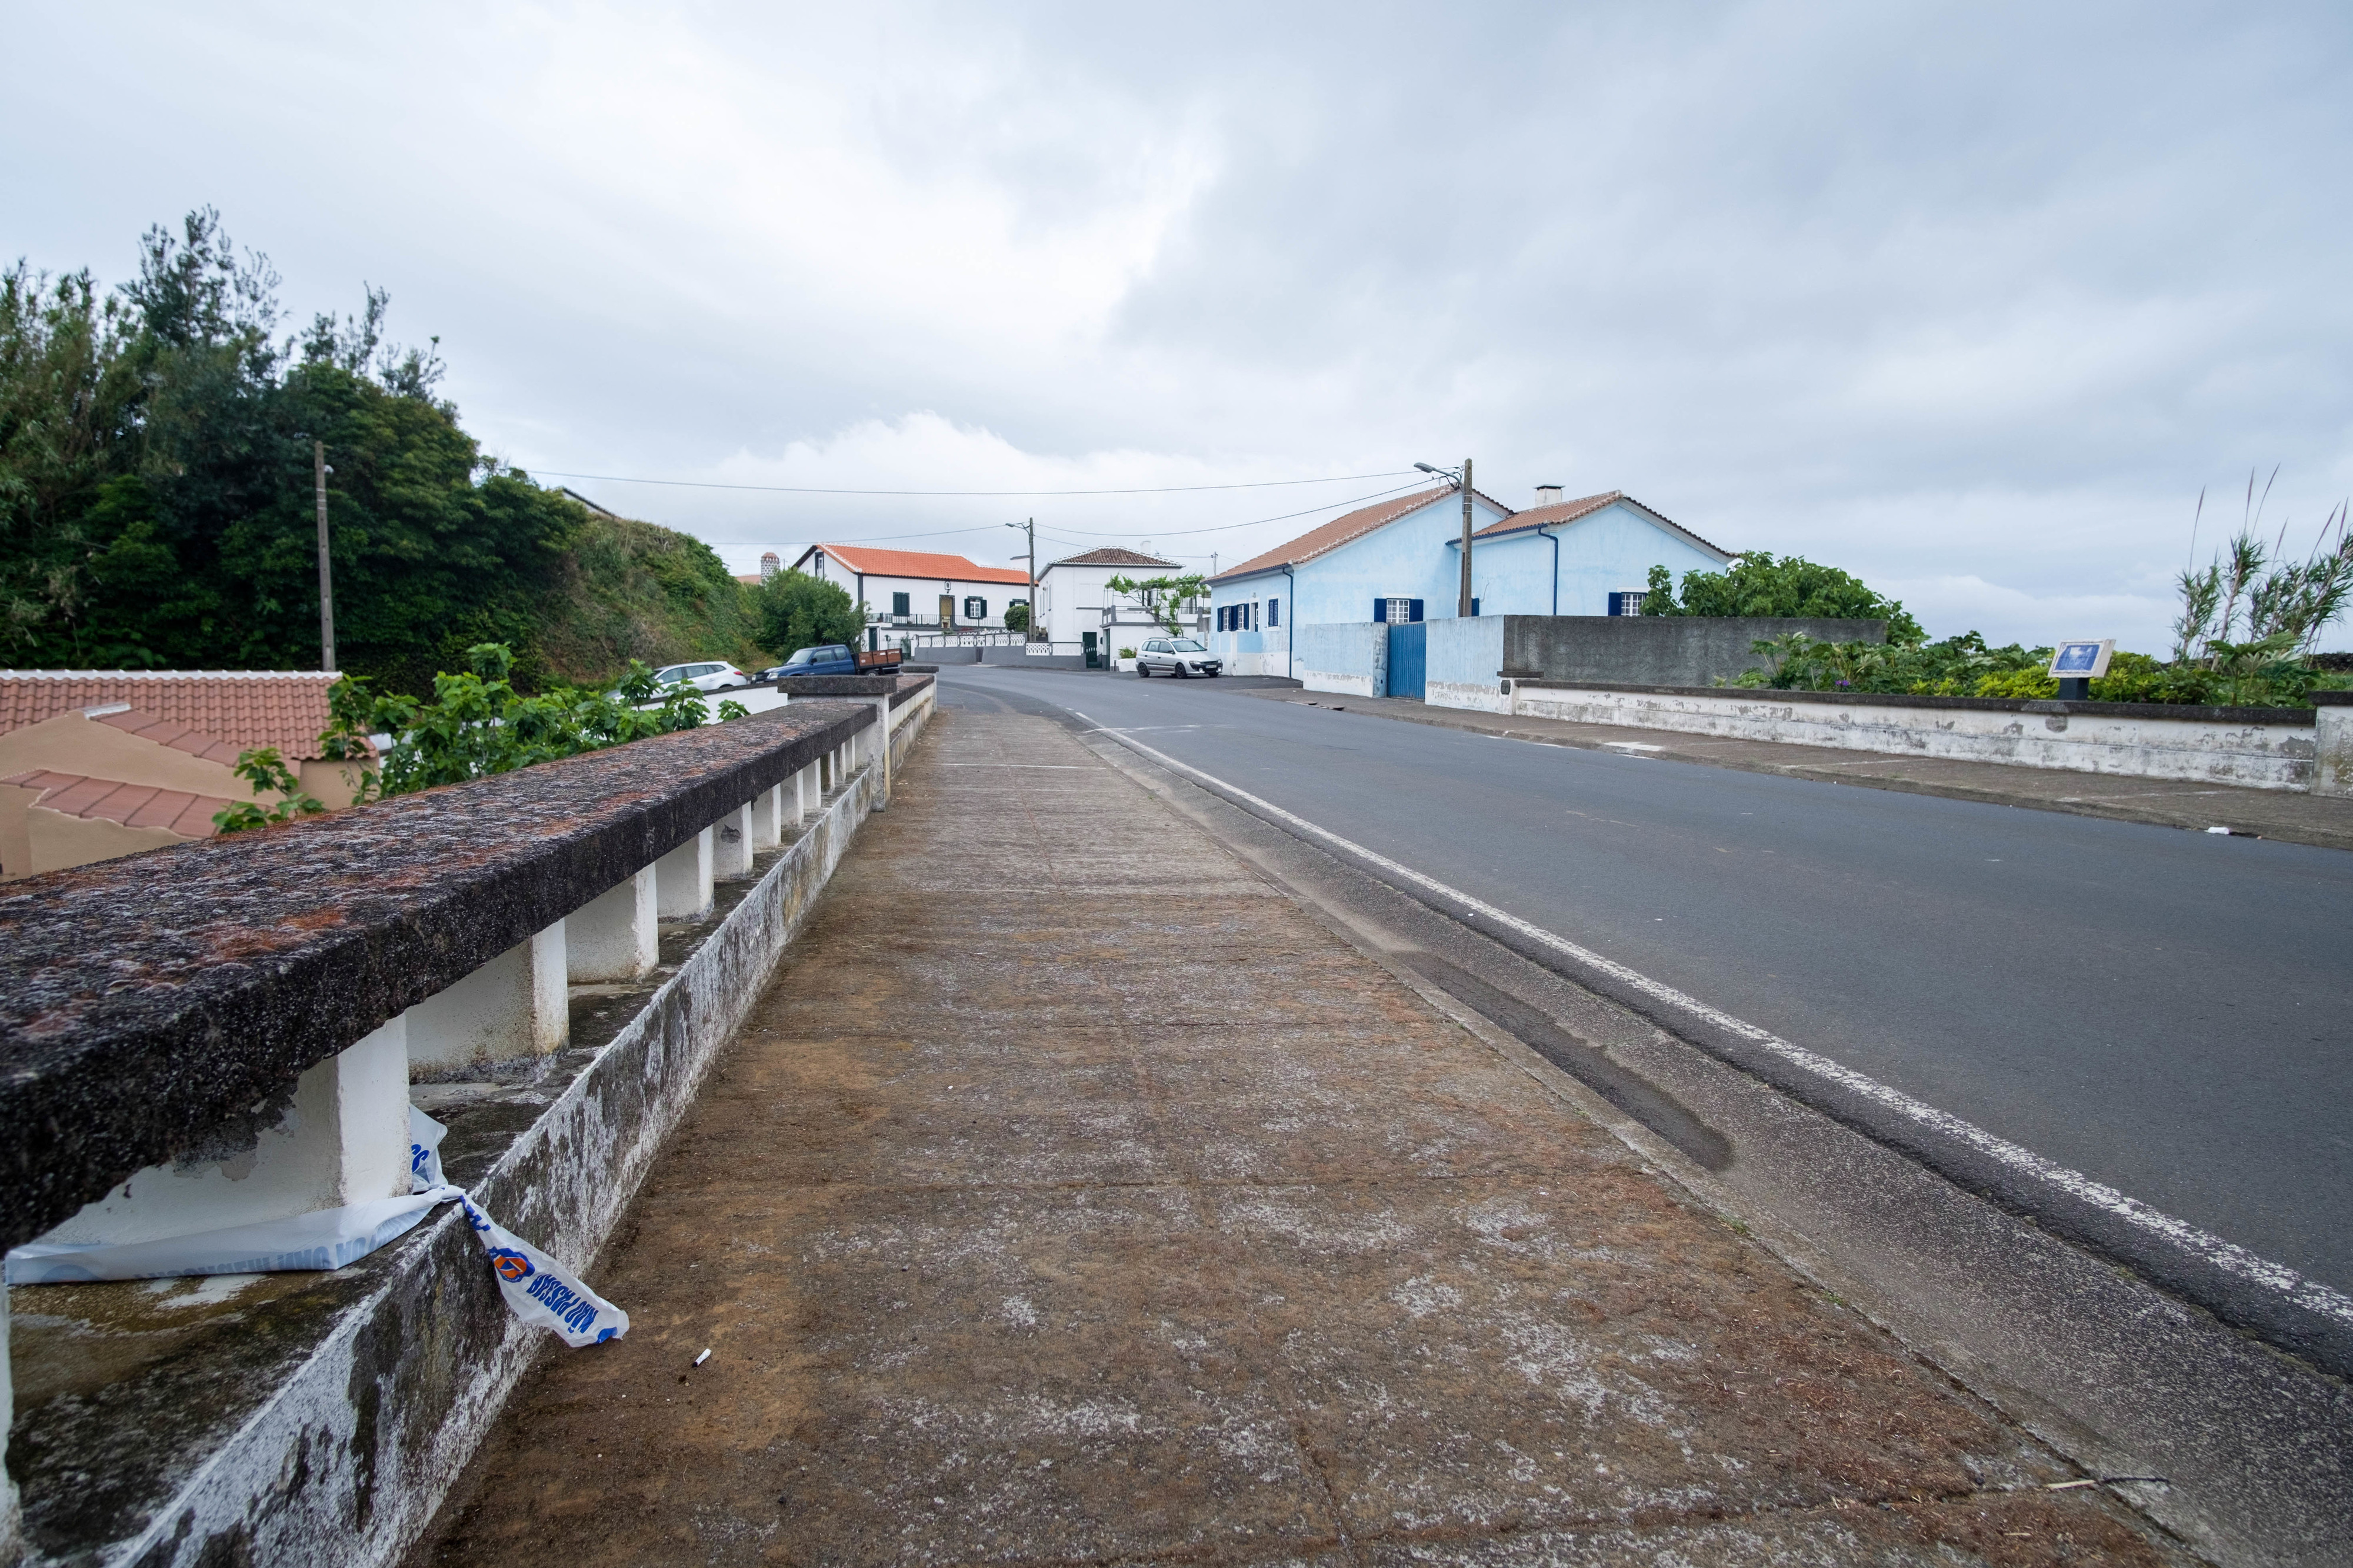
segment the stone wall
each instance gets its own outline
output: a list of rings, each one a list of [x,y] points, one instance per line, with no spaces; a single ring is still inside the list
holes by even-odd
[[[2291,790],[2313,787],[2317,732],[2315,710],[1892,696],[1502,680],[1477,700],[1449,705],[1568,721],[1898,754],[1911,754],[2102,773]],[[2353,709],[2319,709],[2331,729]]]
[[[1463,618],[1448,616],[1427,619],[1427,700],[1443,706],[1488,707],[1501,678],[1705,687],[1763,666],[1752,644],[1798,632],[1820,641],[1884,642],[1886,625],[1880,621],[1757,617],[1549,616],[1511,615]],[[1386,694],[1386,626],[1364,622],[1300,626],[1293,656],[1305,688],[1368,697]],[[1229,662],[1232,673],[1257,673]]]
[[[1882,645],[1887,633],[1884,621],[1768,617],[1504,616],[1501,674],[1555,681],[1707,687],[1765,666],[1753,644],[1798,633],[1821,642],[1860,641]]]

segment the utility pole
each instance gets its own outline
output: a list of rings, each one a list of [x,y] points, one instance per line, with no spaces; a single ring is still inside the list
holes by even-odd
[[[1028,546],[1026,558],[1029,580],[1029,626],[1024,635],[1024,642],[1039,640],[1039,625],[1037,589],[1038,568],[1035,547],[1035,523],[1033,516],[1023,524],[1007,523],[1007,527],[1026,532]]]
[[[326,479],[331,471],[325,463],[323,441],[314,441],[314,469],[322,655],[322,671],[335,672],[336,668],[332,594],[329,516]]]
[[[1467,456],[1461,469],[1462,510],[1461,558],[1458,615],[1465,619],[1473,616],[1472,563],[1473,521],[1472,483],[1472,461]]]

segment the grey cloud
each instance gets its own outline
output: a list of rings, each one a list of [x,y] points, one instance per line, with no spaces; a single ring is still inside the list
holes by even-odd
[[[1120,452],[1129,472],[1344,473],[1476,454],[1487,489],[1515,501],[1536,481],[1629,489],[1725,543],[1810,553],[1928,595],[1932,628],[2031,637],[2112,629],[2150,647],[2198,489],[2284,462],[2278,510],[2313,522],[2353,481],[2343,175],[2353,148],[2343,77],[2353,20],[2341,7],[1860,5],[1204,7],[1158,13],[1081,5],[681,11],[652,26],[598,9],[418,13],[366,47],[347,32],[312,34],[302,62],[329,82],[307,99],[283,52],[240,53],[290,23],[276,10],[218,18],[194,91],[159,18],[50,17],[49,47],[115,59],[133,88],[100,110],[61,84],[36,85],[0,113],[13,141],[91,121],[8,176],[9,248],[119,275],[143,223],[210,200],[281,262],[297,310],[348,302],[363,276],[391,284],[401,333],[442,332],[469,421],[527,466],[693,477],[929,411],[1029,453],[1040,484]],[[1028,503],[875,502],[620,489],[614,500],[705,532],[747,566],[759,544],[996,523]],[[1041,502],[1065,529],[1169,531],[1286,510],[1276,496]],[[693,201],[565,147],[634,104],[709,133],[661,153]],[[804,210],[776,195],[853,155],[899,214],[887,237],[861,229],[854,180]],[[1110,301],[1092,326],[1022,281],[1059,267]],[[890,461],[807,457],[808,482],[884,483]],[[1126,214],[1166,224],[1123,279],[1119,236],[1088,237]],[[391,131],[333,106],[397,85]],[[1194,540],[1232,559],[1302,524]]]

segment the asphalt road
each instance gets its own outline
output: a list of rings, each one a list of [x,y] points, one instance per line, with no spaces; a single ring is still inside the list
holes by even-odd
[[[1550,747],[1250,699],[1231,686],[961,668],[942,672],[950,706],[993,691],[1078,712],[1434,878],[2341,1291],[2353,1286],[2353,1012],[2344,974],[2353,858],[2333,851]]]

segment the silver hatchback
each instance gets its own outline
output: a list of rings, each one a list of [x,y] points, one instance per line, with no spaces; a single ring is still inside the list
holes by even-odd
[[[1156,638],[1145,641],[1137,657],[1137,674],[1142,679],[1158,672],[1181,677],[1197,675],[1215,677],[1221,671],[1221,660],[1197,640],[1190,638]]]

